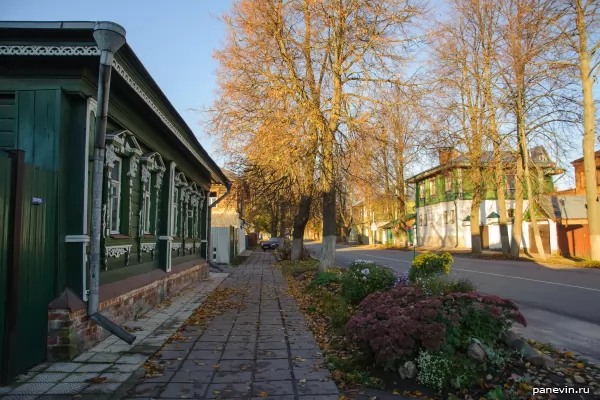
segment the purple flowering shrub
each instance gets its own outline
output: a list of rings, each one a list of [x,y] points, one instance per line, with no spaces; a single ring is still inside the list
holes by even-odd
[[[409,274],[408,272],[404,272],[404,273],[397,275],[397,278],[395,284],[394,282],[394,287],[399,286],[397,285],[402,285],[406,286],[409,285]]]
[[[371,294],[362,301],[346,327],[349,337],[358,344],[367,347],[380,362],[391,362],[416,356],[419,350],[436,351],[446,347],[455,350],[466,347],[470,338],[485,336],[482,341],[491,338],[497,339],[515,321],[524,325],[526,322],[513,302],[494,296],[489,296],[478,293],[457,293],[435,297],[427,297],[421,288],[402,285],[398,285],[389,291]]]

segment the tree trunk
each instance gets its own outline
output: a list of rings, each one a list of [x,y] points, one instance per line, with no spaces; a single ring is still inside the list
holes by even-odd
[[[403,160],[399,160],[397,164],[396,171],[396,177],[397,183],[396,188],[398,199],[398,210],[399,230],[400,242],[404,241],[404,246],[408,248],[408,236],[406,230],[407,227],[406,222],[406,203],[404,173],[404,165]]]
[[[281,202],[280,204],[279,223],[279,237],[283,240],[285,240],[286,236],[286,219],[285,221],[286,213],[286,206],[285,202]]]
[[[482,254],[482,242],[480,224],[480,217],[481,197],[477,190],[475,190],[473,196],[470,214],[471,231],[471,235],[472,253],[477,254]]]
[[[593,94],[593,81],[591,73],[584,12],[581,2],[576,2],[577,20],[577,27],[579,35],[579,44],[580,74],[582,85],[584,113],[584,131],[583,140],[584,176],[586,189],[587,211],[591,253],[590,255],[592,260],[600,261],[600,205],[598,201],[596,173],[600,173],[596,171],[594,146],[595,124],[595,108]]]
[[[305,229],[310,217],[310,210],[312,199],[310,196],[302,195],[300,201],[298,211],[294,219],[292,248],[291,259],[293,261],[299,260],[303,257],[304,243],[303,241]]]
[[[502,252],[506,254],[510,253],[510,245],[508,232],[505,189],[503,165],[501,144],[496,121],[495,105],[493,98],[491,87],[491,81],[489,67],[489,55],[487,56],[485,69],[486,83],[485,93],[486,97],[486,102],[489,112],[490,135],[493,143],[494,170],[496,189],[496,194],[499,219],[500,236],[501,238]],[[487,52],[491,51],[488,47]]]
[[[533,228],[534,238],[539,256],[542,260],[546,258],[545,253],[541,239],[535,208],[535,203],[529,167],[529,155],[527,147],[527,142],[524,129],[518,129],[519,139],[519,148],[522,165],[525,184],[527,189],[528,203],[528,207],[531,220],[531,227]]]
[[[323,228],[322,247],[319,270],[321,271],[325,271],[334,267],[335,265],[335,246],[336,242],[335,221],[335,188],[330,187],[329,190],[323,191]]]
[[[480,221],[482,193],[482,175],[480,167],[477,166],[480,165],[479,157],[476,157],[476,163],[472,171],[473,188],[473,195],[470,212],[471,236],[472,253],[477,254],[482,254],[482,242],[480,225]]]
[[[529,153],[526,147],[524,153],[522,147],[527,145],[526,139],[523,137],[518,141],[522,141],[525,143],[520,144],[521,150],[521,157],[523,161],[523,174],[525,178],[525,184],[527,187],[527,198],[529,205],[529,216],[531,219],[531,226],[533,229],[533,236],[535,241],[535,245],[537,248],[538,254],[542,260],[546,260],[546,254],[540,233],[540,228],[537,223],[537,217],[535,214],[535,199],[533,194],[533,190],[531,182],[531,175],[529,169]]]
[[[277,204],[273,205],[271,205],[271,223],[270,230],[271,238],[275,238],[278,237],[278,223],[279,225],[278,211],[279,209]]]
[[[506,254],[510,254],[510,241],[508,231],[508,221],[506,205],[506,197],[505,193],[506,187],[504,181],[502,164],[498,163],[495,168],[496,180],[496,190],[498,207],[500,235],[501,238],[502,252]],[[501,158],[497,161],[501,162]]]
[[[522,163],[519,154],[516,165],[517,167],[515,181],[515,203],[514,218],[511,239],[511,255],[514,257],[519,257],[521,248],[523,219],[523,209],[524,195],[522,179],[523,175]]]
[[[333,268],[335,265],[336,224],[336,197],[333,173],[334,169],[333,150],[334,133],[327,128],[324,136],[323,145],[323,158],[322,162],[323,182],[322,196],[323,200],[323,207],[322,211],[323,221],[323,229],[322,248],[320,260],[319,270],[324,271]]]

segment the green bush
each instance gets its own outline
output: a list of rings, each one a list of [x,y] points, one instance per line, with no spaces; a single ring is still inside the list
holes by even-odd
[[[279,264],[284,275],[290,275],[296,277],[304,273],[316,273],[318,270],[319,262],[318,260],[306,259],[307,260],[292,261],[288,260],[280,262]]]
[[[586,261],[579,263],[578,263],[575,265],[579,267],[590,268],[600,268],[600,261],[586,260]]]
[[[346,300],[342,297],[336,294],[324,290],[321,294],[322,311],[329,320],[333,328],[338,331],[343,330],[352,315],[352,309]]]
[[[454,293],[461,293],[476,292],[476,287],[469,279],[463,279],[455,280],[443,275],[439,275],[423,279],[420,279],[413,283],[413,286],[420,287],[427,296],[442,296]]]
[[[451,264],[453,260],[452,256],[448,253],[444,253],[438,256],[438,255],[431,253],[423,253],[416,256],[409,271],[409,279],[411,282],[415,282],[420,279],[423,279],[442,274],[449,275]]]
[[[341,278],[339,272],[335,271],[323,271],[325,272],[320,272],[315,276],[313,280],[309,286],[310,288],[321,287],[326,287],[330,285],[335,283],[339,283]]]
[[[369,261],[358,260],[351,263],[347,271],[342,275],[341,284],[341,295],[351,304],[358,304],[367,296],[372,293],[388,290],[393,287],[397,279],[395,273],[390,269],[385,266]]]

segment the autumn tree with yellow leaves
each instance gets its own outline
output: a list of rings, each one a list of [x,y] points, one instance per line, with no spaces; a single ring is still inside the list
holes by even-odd
[[[228,29],[226,44],[215,55],[220,64],[218,71],[219,94],[211,113],[212,132],[222,139],[224,150],[231,152],[243,151],[256,163],[276,163],[278,168],[300,171],[300,175],[309,181],[312,177],[322,200],[323,240],[320,268],[324,270],[334,266],[336,233],[336,150],[346,139],[351,121],[361,117],[362,105],[368,102],[382,84],[401,84],[404,65],[416,38],[411,26],[424,11],[424,5],[417,0],[383,0],[375,2],[367,0],[238,0],[223,19]]]

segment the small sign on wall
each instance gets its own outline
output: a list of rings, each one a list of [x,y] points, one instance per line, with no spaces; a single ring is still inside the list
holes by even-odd
[[[41,205],[43,202],[42,198],[34,197],[32,199],[32,204],[35,205]]]

